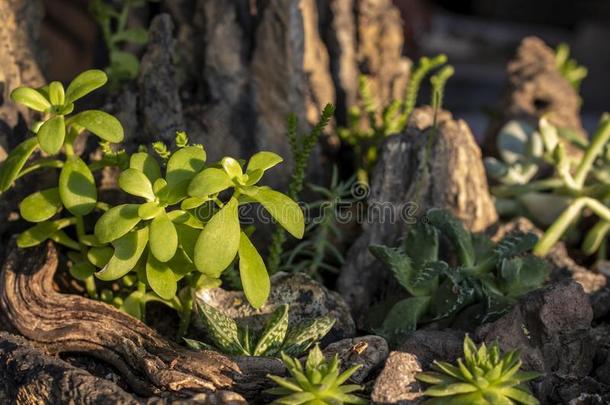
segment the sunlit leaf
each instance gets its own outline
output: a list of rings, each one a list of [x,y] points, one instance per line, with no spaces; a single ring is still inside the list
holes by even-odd
[[[69,84],[65,95],[66,103],[71,103],[83,97],[92,91],[104,85],[107,81],[107,77],[104,71],[92,69],[81,73]]]
[[[60,106],[64,104],[65,100],[65,95],[63,86],[59,81],[54,81],[49,84],[49,99],[51,103],[56,106]]]
[[[140,218],[138,215],[139,204],[123,204],[112,208],[102,215],[95,225],[94,232],[96,237],[100,243],[108,243],[121,237],[129,232],[136,225],[140,222]]]
[[[165,212],[165,209],[156,202],[152,201],[140,205],[138,209],[138,216],[144,220],[148,220],[152,219]]]
[[[112,247],[108,246],[103,246],[101,247],[94,247],[90,248],[87,252],[87,258],[95,267],[101,268],[105,266],[109,261],[113,255],[114,251]]]
[[[223,271],[229,266],[236,256],[240,242],[240,227],[238,215],[238,203],[236,199],[232,198],[220,211],[215,214],[203,229],[197,241],[195,249],[195,264],[198,270],[207,275],[213,278],[218,278]]]
[[[253,155],[249,160],[246,172],[248,174],[258,170],[265,171],[275,166],[283,161],[283,158],[275,153],[267,151],[262,151]]]
[[[218,193],[232,186],[233,182],[223,169],[216,168],[207,168],[196,175],[189,184],[188,190],[188,194],[194,197],[206,197],[210,195]]]
[[[140,170],[130,168],[123,171],[119,177],[119,185],[122,190],[132,195],[142,197],[150,201],[154,200],[155,196],[152,185],[147,176]]]
[[[59,193],[63,204],[73,215],[82,216],[91,212],[95,207],[97,200],[97,190],[94,178],[89,168],[79,157],[73,156],[66,161],[61,171],[59,179]]]
[[[31,155],[36,149],[38,146],[38,142],[37,138],[28,138],[17,146],[8,156],[4,162],[0,163],[0,192],[6,191],[12,184]]]
[[[11,92],[11,98],[13,102],[18,103],[24,105],[29,108],[36,111],[44,112],[51,107],[50,103],[41,93],[34,89],[27,87],[18,87]]]
[[[116,240],[112,243],[115,249],[113,255],[106,266],[95,274],[98,279],[105,281],[110,281],[118,279],[130,272],[136,265],[146,247],[148,240],[148,228],[145,227],[139,230],[131,232]]]
[[[262,258],[255,247],[243,231],[241,233],[238,253],[239,255],[239,266],[240,276],[245,296],[250,304],[255,308],[260,308],[267,300],[270,290],[270,282],[266,267]]]
[[[178,238],[175,226],[170,219],[167,214],[162,214],[153,219],[150,225],[150,248],[151,252],[158,261],[162,262],[166,262],[174,256],[178,245]]]
[[[304,217],[303,212],[299,205],[287,196],[277,191],[265,188],[259,188],[257,192],[249,196],[263,205],[263,206],[280,225],[292,235],[299,239],[303,237],[304,231]]]
[[[130,160],[130,168],[139,170],[145,174],[148,178],[152,184],[161,177],[161,170],[159,165],[155,158],[147,153],[143,152],[138,152],[131,155]]]
[[[35,246],[50,238],[55,232],[68,226],[71,224],[70,220],[64,218],[59,220],[51,221],[41,222],[21,233],[17,240],[17,247],[24,248]]]
[[[65,136],[65,124],[63,116],[56,116],[43,123],[37,133],[37,136],[41,149],[45,152],[52,155],[57,154],[60,150],[64,142]]]
[[[63,206],[60,199],[58,188],[51,188],[34,193],[25,198],[19,205],[21,216],[29,222],[42,222],[52,217],[61,210]]]
[[[175,296],[177,291],[177,284],[176,277],[167,263],[160,262],[151,254],[149,254],[146,266],[146,274],[148,283],[154,292],[164,299],[169,300]]]
[[[105,112],[98,110],[88,110],[77,114],[71,118],[71,122],[72,122],[86,129],[92,133],[107,141],[114,143],[118,143],[122,141],[124,137],[124,130],[119,120],[113,116]]]

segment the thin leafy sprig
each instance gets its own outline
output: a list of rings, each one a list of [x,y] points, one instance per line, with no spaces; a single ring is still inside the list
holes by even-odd
[[[430,385],[423,393],[425,397],[433,397],[423,402],[427,405],[443,404],[448,405],[471,404],[487,405],[506,404],[538,405],[539,401],[531,394],[525,383],[539,377],[541,373],[521,371],[522,363],[518,349],[502,354],[497,342],[492,343],[489,348],[484,343],[477,348],[472,340],[466,335],[463,346],[464,358],[457,359],[457,366],[444,362],[434,361],[435,371],[419,373],[415,376],[418,380]]]

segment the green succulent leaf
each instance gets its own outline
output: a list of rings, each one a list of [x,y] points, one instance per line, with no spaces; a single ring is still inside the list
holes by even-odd
[[[91,247],[87,252],[87,260],[95,266],[99,268],[103,268],[110,260],[114,253],[114,249],[109,246],[101,246],[99,247]]]
[[[140,170],[130,168],[122,172],[119,178],[119,185],[122,190],[132,195],[142,197],[149,201],[153,201],[155,199],[155,195],[152,184],[146,175]]]
[[[237,254],[240,243],[240,227],[238,213],[238,203],[235,198],[231,198],[229,202],[211,218],[200,234],[197,241],[194,254],[195,264],[198,270],[207,275],[213,278],[218,278],[223,271],[231,264]],[[220,246],[224,247],[221,249],[217,248]]]
[[[80,281],[85,281],[94,274],[97,269],[91,264],[86,261],[82,260],[74,263],[70,266],[69,271],[70,275],[74,278]]]
[[[39,145],[37,138],[28,138],[17,146],[8,156],[5,161],[1,163],[0,170],[0,192],[3,192],[10,188],[12,184],[16,179],[29,158]]]
[[[124,130],[119,120],[113,116],[105,112],[97,110],[86,110],[72,117],[70,122],[74,123],[86,129],[101,138],[109,142],[116,143],[123,141],[124,135]]]
[[[166,213],[164,213],[154,218],[150,224],[150,250],[153,256],[160,262],[166,262],[174,256],[176,252],[178,244],[178,237],[176,229],[174,225]]]
[[[411,282],[414,270],[411,259],[399,249],[380,245],[369,245],[369,251],[379,260],[383,263],[391,270],[399,284],[407,290],[410,294],[415,296],[422,295],[428,295],[426,291],[419,291],[412,286]]]
[[[213,341],[215,345],[225,353],[236,355],[249,355],[243,348],[240,342],[239,337],[238,325],[234,320],[210,305],[200,300],[197,300],[197,307],[202,322],[209,336]]]
[[[65,136],[65,127],[64,116],[58,115],[44,122],[38,131],[37,136],[41,149],[45,152],[52,155],[57,154],[60,150],[64,142]]]
[[[123,204],[112,208],[102,215],[95,225],[94,233],[99,242],[105,244],[113,241],[125,235],[137,225],[141,220],[138,214],[139,204]]]
[[[303,212],[299,205],[287,196],[277,191],[266,188],[258,188],[258,191],[249,196],[261,204],[282,227],[297,239],[302,239],[304,232],[304,219]]]
[[[196,244],[201,231],[200,229],[193,228],[187,225],[176,223],[174,225],[176,229],[178,236],[178,241],[180,246],[188,256],[193,263]]]
[[[167,165],[166,179],[169,185],[174,186],[190,180],[194,177],[196,173],[200,172],[204,167],[206,159],[206,151],[200,146],[190,146],[180,149],[171,155]]]
[[[549,275],[550,271],[547,262],[540,258],[533,256],[527,256],[523,257],[517,257],[510,259],[506,259],[502,261],[500,269],[500,281],[502,290],[507,296],[516,298],[541,286]]]
[[[156,259],[154,255],[149,253],[146,265],[146,275],[148,283],[155,293],[165,300],[171,300],[176,295],[177,289],[177,280],[171,268],[167,264]]]
[[[236,160],[230,157],[226,157],[222,159],[221,164],[225,172],[229,177],[230,179],[241,178],[243,172],[240,163]]]
[[[284,340],[282,351],[288,355],[293,356],[300,356],[314,344],[328,334],[334,325],[336,320],[332,317],[327,315],[319,318],[310,319],[290,328]]]
[[[144,227],[142,229],[130,232],[111,243],[114,247],[114,252],[107,265],[101,270],[96,273],[96,277],[103,281],[110,281],[118,279],[124,276],[135,268],[146,247],[148,240],[148,228]]]
[[[467,267],[474,265],[475,255],[471,235],[464,227],[462,223],[448,210],[438,209],[433,208],[427,212],[426,217],[432,225],[441,231],[446,236],[450,239],[455,249],[461,264]]]
[[[270,319],[262,333],[256,345],[253,355],[256,356],[272,356],[278,353],[284,341],[284,339],[288,330],[288,321],[289,307],[286,303],[277,307],[272,314]]]
[[[188,187],[188,194],[193,197],[207,197],[213,194],[216,194],[234,185],[229,176],[221,169],[212,167],[204,170],[199,173],[193,178]]]
[[[161,170],[159,165],[155,158],[147,153],[143,152],[138,152],[131,155],[130,159],[130,163],[129,167],[140,171],[144,173],[152,185],[157,179],[161,178]]]
[[[33,110],[41,112],[45,112],[51,107],[51,103],[38,91],[34,89],[27,87],[18,87],[11,92],[11,99],[16,103],[21,104]]]
[[[382,327],[381,334],[387,337],[390,341],[395,342],[397,338],[403,337],[407,334],[413,332],[417,329],[417,325],[421,318],[428,312],[431,299],[429,296],[415,297],[407,298],[397,302],[386,316],[383,322]]]
[[[89,93],[103,86],[107,81],[107,76],[102,70],[88,70],[78,75],[69,85],[66,91],[65,98],[66,103],[71,103],[83,97]]]
[[[49,84],[49,99],[52,105],[57,106],[62,106],[65,101],[65,95],[63,86],[59,81],[54,81]]]
[[[48,220],[60,211],[63,206],[59,194],[58,188],[52,188],[33,193],[24,199],[19,206],[21,216],[29,222],[40,222]]]
[[[252,243],[244,232],[241,233],[238,252],[239,256],[239,266],[240,276],[245,296],[250,304],[255,308],[259,308],[263,306],[267,299],[270,291],[270,281],[264,261]]]
[[[129,42],[141,45],[145,44],[148,40],[148,32],[145,28],[139,27],[134,27],[116,33],[112,38],[114,42]]]
[[[63,218],[58,220],[41,222],[21,233],[17,239],[17,247],[24,248],[35,246],[50,238],[54,233],[72,224],[72,222],[68,219]]]
[[[424,220],[420,220],[407,231],[403,245],[405,253],[413,260],[416,267],[423,265],[424,263],[438,260],[438,253],[439,245],[438,234],[436,228]]]
[[[246,173],[250,175],[250,174],[259,170],[263,172],[275,166],[283,161],[283,158],[275,153],[267,151],[262,151],[253,155],[249,160],[247,168]]]
[[[149,220],[154,218],[164,213],[165,213],[165,209],[158,204],[158,203],[154,201],[150,201],[140,205],[138,209],[138,215],[141,219],[145,220]]]
[[[97,190],[94,177],[86,163],[78,157],[74,156],[66,161],[60,173],[59,180],[59,194],[62,202],[68,211],[77,216],[83,216],[88,214],[95,208],[97,201]]]
[[[508,259],[529,251],[536,245],[538,238],[534,233],[523,233],[513,232],[504,237],[496,246],[494,250],[495,255],[499,260]]]
[[[130,79],[134,78],[138,75],[139,69],[139,62],[138,58],[131,53],[119,50],[114,50],[110,52],[110,70],[115,77],[119,77],[123,79]]]

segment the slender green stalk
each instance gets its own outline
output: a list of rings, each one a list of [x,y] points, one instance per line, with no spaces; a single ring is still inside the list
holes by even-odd
[[[63,162],[59,160],[55,159],[41,159],[21,171],[16,178],[16,180],[28,174],[40,169],[45,168],[63,168]]]
[[[590,144],[576,171],[574,179],[577,186],[582,187],[595,160],[603,151],[606,144],[610,138],[610,118],[608,115],[604,115],[597,130],[593,136]]]

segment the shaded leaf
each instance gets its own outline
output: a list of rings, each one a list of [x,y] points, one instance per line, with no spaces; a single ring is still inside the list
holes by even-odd
[[[17,247],[24,248],[35,246],[50,238],[55,232],[72,224],[68,219],[63,218],[58,220],[42,222],[32,227],[21,233],[17,239]]]
[[[91,212],[95,207],[97,200],[97,190],[94,177],[89,168],[79,157],[73,156],[65,162],[59,177],[59,194],[62,202],[68,211],[77,216],[83,216]]]
[[[263,306],[266,301],[270,291],[270,282],[266,267],[261,256],[244,232],[241,232],[238,254],[239,254],[239,265],[240,277],[245,295],[249,303],[255,308],[259,308]]]
[[[166,262],[172,258],[176,252],[178,244],[178,238],[175,226],[170,219],[167,214],[161,214],[153,219],[149,226],[150,228],[150,249],[155,258],[161,262]]]
[[[114,249],[114,253],[106,266],[95,274],[98,279],[105,281],[111,281],[121,278],[135,268],[146,247],[148,240],[148,229],[146,227],[136,231],[130,232],[113,242]]]
[[[154,292],[162,298],[166,300],[171,300],[176,295],[177,289],[177,283],[176,278],[172,270],[167,264],[157,260],[153,255],[149,253],[146,265],[146,274],[148,283]]]
[[[65,139],[65,124],[63,116],[59,115],[52,118],[44,122],[38,131],[37,136],[41,149],[45,152],[52,155],[56,154],[60,151]]]
[[[122,190],[132,195],[142,197],[149,201],[155,200],[155,196],[152,185],[147,176],[140,170],[129,168],[122,172],[119,178],[119,185]]]
[[[140,222],[140,218],[138,215],[139,204],[123,204],[112,208],[102,215],[95,225],[94,232],[96,237],[101,244],[108,243],[117,239],[128,233],[136,225]]]
[[[209,336],[217,347],[227,354],[240,355],[248,355],[240,344],[237,323],[231,318],[227,316],[215,308],[200,300],[197,300],[197,307],[202,322]]]
[[[130,160],[130,168],[139,170],[144,173],[151,183],[152,184],[161,177],[161,170],[159,165],[155,158],[147,153],[143,152],[138,152],[131,155]]]
[[[60,199],[58,188],[51,188],[34,193],[25,198],[19,205],[20,213],[23,218],[30,222],[42,222],[52,217],[60,211],[63,206]]]
[[[289,308],[288,304],[284,304],[277,307],[272,314],[261,335],[258,341],[253,354],[255,356],[273,356],[278,352],[282,345],[288,329],[288,318]]]
[[[3,192],[7,190],[17,178],[21,170],[31,155],[36,149],[38,146],[38,142],[37,138],[28,138],[17,146],[8,156],[5,161],[1,163],[0,170],[0,192]]]

